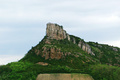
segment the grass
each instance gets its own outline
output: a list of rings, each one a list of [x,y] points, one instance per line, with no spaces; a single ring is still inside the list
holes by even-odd
[[[93,80],[93,79],[90,75],[86,74],[81,74],[75,73],[69,74],[71,73],[67,74],[69,73],[63,73],[65,74],[61,73],[57,74],[59,73],[55,74],[42,74],[38,75],[37,80],[42,80],[40,79],[45,80],[57,80],[55,79],[62,80]]]

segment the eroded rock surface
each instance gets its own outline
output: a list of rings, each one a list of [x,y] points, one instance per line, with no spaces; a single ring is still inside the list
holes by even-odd
[[[63,39],[68,38],[69,41],[70,39],[70,38],[68,34],[67,34],[65,30],[63,30],[63,27],[56,24],[50,23],[47,24],[46,34],[50,39],[54,39],[59,40]]]
[[[50,59],[48,58],[53,59],[61,59],[63,55],[63,51],[62,53],[61,50],[57,48],[53,47],[50,48],[44,47],[43,46],[42,57],[45,57],[45,59]]]

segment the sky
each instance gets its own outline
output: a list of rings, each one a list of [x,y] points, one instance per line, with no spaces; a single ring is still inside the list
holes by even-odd
[[[46,34],[45,32],[46,30],[46,25],[48,22],[55,23],[62,25],[67,32],[68,33],[79,37],[85,40],[86,41],[92,41],[105,44],[110,44],[108,45],[120,47],[120,31],[119,33],[120,27],[120,0],[0,0],[0,65],[6,64],[10,62],[17,61],[23,57],[31,48],[39,43]]]

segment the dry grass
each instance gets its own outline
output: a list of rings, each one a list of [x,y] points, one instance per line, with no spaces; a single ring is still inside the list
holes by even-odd
[[[86,74],[42,74],[38,75],[38,76],[36,80],[94,80],[92,77]]]

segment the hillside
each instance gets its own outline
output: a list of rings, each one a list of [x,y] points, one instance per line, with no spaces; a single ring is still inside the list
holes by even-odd
[[[91,64],[101,63],[102,64],[114,65],[119,66],[120,62],[120,48],[114,47],[108,45],[100,44],[92,42],[86,42],[82,39],[78,37],[71,35],[68,34],[63,28],[63,27],[56,24],[49,23],[47,24],[46,35],[40,43],[31,49],[21,61],[27,61],[31,62],[36,63],[40,61],[47,62],[51,64],[54,64],[55,61],[55,65],[57,61],[58,61],[64,64],[65,63],[72,64],[76,63],[80,63],[80,64],[79,68],[80,67],[82,63],[82,65]],[[48,62],[51,60],[53,60],[52,63]],[[75,69],[75,64],[74,67]],[[60,61],[62,60],[62,62]],[[69,65],[65,65],[67,66]],[[39,58],[36,58],[37,57]],[[77,65],[78,66],[79,64]]]
[[[119,76],[120,74],[120,67],[119,69],[120,63],[120,48],[98,43],[92,42],[86,42],[82,39],[73,35],[69,35],[63,28],[64,27],[57,24],[49,23],[48,22],[46,30],[46,34],[44,38],[34,47],[30,50],[28,52],[21,60],[17,62],[13,62],[3,66],[0,66],[0,79],[3,80],[14,80],[18,79],[23,80],[34,80],[36,79],[38,74],[43,73],[77,73],[88,74],[92,76],[95,80],[120,80]]]

